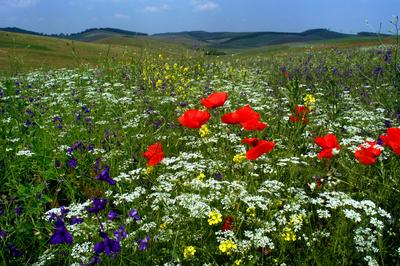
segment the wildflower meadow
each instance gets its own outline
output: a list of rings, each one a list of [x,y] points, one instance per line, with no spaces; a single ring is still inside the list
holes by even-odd
[[[398,46],[385,46],[309,49],[301,52],[260,55],[207,56],[197,50],[182,55],[159,51],[106,59],[102,64],[69,69],[41,70],[0,78],[0,259],[3,265],[361,265],[399,265],[400,261],[400,78]]]

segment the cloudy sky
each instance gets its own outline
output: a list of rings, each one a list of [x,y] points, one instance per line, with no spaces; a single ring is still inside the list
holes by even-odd
[[[147,33],[155,33],[191,30],[222,31],[281,31],[298,32],[314,28],[324,28],[347,33],[355,33],[361,31],[378,31],[381,22],[383,26],[381,32],[386,33],[391,28],[389,22],[394,15],[400,15],[400,0],[0,0],[0,27],[18,27],[44,33],[70,33],[83,31],[88,28],[101,27],[111,27]]]

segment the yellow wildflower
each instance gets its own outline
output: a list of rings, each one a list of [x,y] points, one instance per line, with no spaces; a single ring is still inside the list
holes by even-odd
[[[209,217],[208,221],[209,225],[215,225],[220,223],[221,221],[222,223],[222,215],[217,211],[214,210],[209,212]]]
[[[147,168],[143,170],[143,173],[146,175],[150,174],[154,171],[154,167],[151,166],[147,167]]]
[[[234,163],[239,164],[243,162],[246,158],[245,154],[241,153],[243,154],[238,154],[234,156],[233,161]]]
[[[232,251],[237,249],[237,245],[231,240],[225,240],[221,242],[219,246],[219,249],[222,253],[231,254]]]
[[[200,181],[203,181],[206,176],[204,173],[200,173],[197,177],[196,179]]]
[[[310,110],[312,110],[315,105],[316,100],[314,96],[311,94],[307,94],[304,98],[304,106],[305,106]]]
[[[207,126],[208,125],[202,125],[199,131],[199,135],[203,138],[207,136],[209,134],[209,130]]]
[[[296,235],[293,231],[292,228],[288,227],[286,227],[285,226],[284,231],[282,234],[283,239],[286,241],[295,241],[296,239]]]
[[[194,246],[186,246],[184,249],[184,257],[185,259],[191,257],[195,255],[196,250]]]
[[[250,207],[246,209],[246,212],[250,217],[255,218],[256,216],[256,211],[255,207]]]
[[[160,224],[159,227],[161,230],[162,230],[166,229],[167,225],[167,223],[163,222],[165,223]]]
[[[163,84],[163,81],[159,79],[158,79],[156,83],[156,86],[157,88],[161,88]]]
[[[238,259],[234,261],[233,265],[238,266],[242,264],[242,260],[240,259]]]
[[[297,225],[301,224],[303,220],[303,216],[301,214],[297,214],[299,215],[294,215],[296,216],[292,217],[288,224],[292,226],[293,225]]]

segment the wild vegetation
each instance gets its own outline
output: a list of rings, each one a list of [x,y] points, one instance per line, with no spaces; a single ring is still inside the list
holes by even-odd
[[[385,45],[360,48],[345,46],[338,48],[307,48],[266,53],[259,50],[238,55],[208,56],[195,50],[152,49],[126,50],[114,56],[101,57],[95,64],[48,70],[37,70],[0,78],[0,247],[0,257],[4,265],[95,265],[301,265],[396,265],[400,260],[399,180],[400,174],[400,78],[398,45]]]

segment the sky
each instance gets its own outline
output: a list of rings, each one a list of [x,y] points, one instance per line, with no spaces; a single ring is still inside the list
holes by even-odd
[[[392,27],[389,22],[393,17],[400,14],[400,0],[185,0],[39,0],[0,0],[0,27],[16,27],[48,34],[55,33],[75,33],[90,28],[110,27],[152,34],[156,33],[201,30],[214,32],[219,31],[268,31],[301,32],[309,29],[324,28],[345,33],[356,33],[362,31],[378,32],[382,22],[381,33],[387,33]]]

